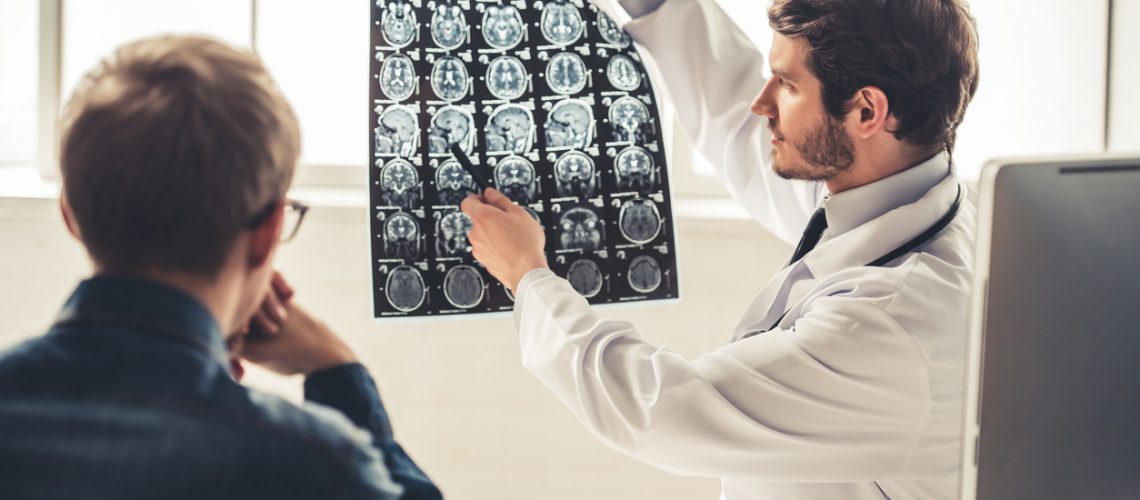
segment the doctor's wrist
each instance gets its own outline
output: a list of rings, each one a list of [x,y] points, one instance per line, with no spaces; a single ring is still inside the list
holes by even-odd
[[[519,290],[519,286],[525,276],[536,270],[545,269],[549,269],[544,255],[540,257],[531,259],[526,261],[522,261],[512,269],[509,279],[503,283],[517,296]]]

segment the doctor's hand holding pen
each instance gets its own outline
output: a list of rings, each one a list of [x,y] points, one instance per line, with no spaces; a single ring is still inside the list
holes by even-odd
[[[494,188],[486,188],[481,196],[471,195],[462,202],[461,209],[472,219],[473,225],[468,237],[475,258],[484,265],[490,274],[499,280],[513,292],[517,292],[517,287],[522,278],[533,269],[548,268],[544,252],[545,235],[541,227],[524,208],[515,204],[506,196]]]

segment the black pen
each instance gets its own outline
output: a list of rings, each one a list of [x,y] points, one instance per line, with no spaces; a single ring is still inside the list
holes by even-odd
[[[450,145],[450,150],[454,157],[460,164],[472,177],[479,189],[480,198],[486,190],[491,187],[489,181],[475,167],[456,142]]]

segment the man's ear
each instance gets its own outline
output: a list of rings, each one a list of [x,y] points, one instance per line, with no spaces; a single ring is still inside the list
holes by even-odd
[[[60,203],[60,211],[66,226],[70,234],[78,240],[82,242],[78,226],[75,222],[73,214],[64,194],[61,192],[59,197]]]
[[[891,113],[889,100],[884,92],[879,87],[869,86],[861,89],[857,92],[852,101],[852,111],[858,118],[856,126],[856,130],[859,137],[866,139],[880,131],[886,131],[890,132],[897,128],[897,121]]]
[[[248,249],[247,262],[251,268],[256,268],[266,264],[272,254],[280,239],[280,235],[283,228],[284,216],[284,202],[278,202],[268,218],[258,226],[250,229],[250,237]]]

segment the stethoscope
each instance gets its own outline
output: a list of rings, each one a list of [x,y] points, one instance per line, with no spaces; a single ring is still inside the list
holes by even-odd
[[[927,243],[948,227],[959,213],[961,209],[963,194],[963,188],[959,183],[956,197],[952,205],[942,217],[926,230],[910,240],[866,265],[866,267],[881,267]],[[768,329],[749,331],[739,338],[742,339],[776,329],[790,312],[792,308],[787,308]]]

